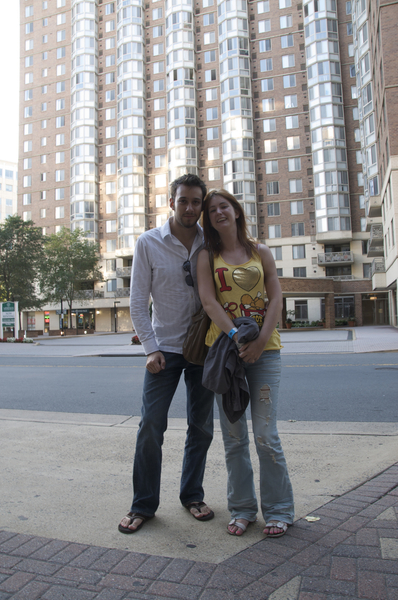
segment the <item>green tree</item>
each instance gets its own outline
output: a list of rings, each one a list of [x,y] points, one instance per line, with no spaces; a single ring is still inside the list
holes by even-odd
[[[88,299],[90,286],[93,291],[95,280],[102,280],[102,274],[98,266],[99,252],[98,246],[89,241],[81,229],[77,229],[73,232],[63,227],[60,232],[49,236],[45,242],[46,262],[41,274],[40,288],[46,301],[56,303],[66,301],[70,312],[70,324],[72,315],[73,302],[78,299],[82,301]]]
[[[38,282],[40,270],[44,261],[44,239],[41,228],[35,227],[33,221],[24,221],[18,216],[9,216],[0,227],[0,298],[4,301],[19,301],[19,310],[41,308],[43,301],[39,294]]]

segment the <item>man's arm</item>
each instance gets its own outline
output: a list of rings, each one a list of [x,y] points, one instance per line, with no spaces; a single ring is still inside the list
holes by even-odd
[[[147,361],[146,368],[152,373],[156,373],[165,368],[165,360],[163,355],[159,350],[153,329],[149,313],[149,301],[152,285],[152,270],[145,243],[140,238],[137,242],[134,254],[131,276],[130,303],[130,314],[136,332],[143,346],[144,351],[147,356]]]

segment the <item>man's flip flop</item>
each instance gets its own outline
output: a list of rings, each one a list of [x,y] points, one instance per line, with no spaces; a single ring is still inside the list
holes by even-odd
[[[129,512],[126,516],[130,521],[129,524],[130,525],[133,523],[134,519],[142,519],[141,523],[134,529],[132,529],[128,526],[126,527],[120,524],[118,525],[118,529],[121,533],[130,534],[131,534],[135,533],[140,530],[146,521],[152,518],[138,513]]]
[[[193,502],[183,506],[185,506],[185,507],[195,519],[195,520],[200,521],[206,521],[210,520],[214,518],[214,513],[212,510],[207,514],[201,517],[192,513],[191,510],[192,508],[198,509],[201,513],[200,509],[207,506],[205,502],[201,501],[203,502]]]

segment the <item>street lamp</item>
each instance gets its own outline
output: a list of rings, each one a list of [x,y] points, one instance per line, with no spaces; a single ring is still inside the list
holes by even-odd
[[[115,299],[114,304],[114,310],[115,328],[115,334],[117,331],[117,304],[120,304],[120,301],[116,301]]]

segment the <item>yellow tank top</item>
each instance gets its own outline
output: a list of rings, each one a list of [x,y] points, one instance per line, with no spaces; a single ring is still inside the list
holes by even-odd
[[[214,258],[214,278],[216,290],[216,296],[218,301],[232,320],[241,316],[254,318],[261,329],[266,311],[266,304],[264,290],[264,273],[260,258],[253,258],[241,265],[231,265],[225,262],[220,255]],[[281,346],[279,333],[275,328],[263,350],[280,350]],[[222,330],[212,321],[206,337],[206,345],[211,347]]]

